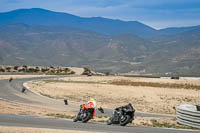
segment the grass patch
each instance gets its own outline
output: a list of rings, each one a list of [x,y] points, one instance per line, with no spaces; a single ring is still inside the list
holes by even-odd
[[[153,119],[151,121],[153,127],[157,127],[168,128],[184,129],[197,129],[199,128],[189,127],[191,126],[181,125],[173,124],[166,122],[158,122],[157,120]]]
[[[160,83],[144,82],[135,82],[127,80],[117,80],[119,81],[114,81],[110,82],[110,84],[117,85],[136,86],[142,86],[153,87],[168,88],[177,88],[182,89],[180,88],[189,89],[200,90],[200,86],[189,84],[184,84],[168,83]]]
[[[70,119],[74,119],[76,117],[71,115],[62,114],[56,113],[58,114],[51,113],[49,114],[46,115],[48,116],[52,116],[58,118],[63,118]]]
[[[45,83],[78,83],[82,84],[80,83],[93,84],[106,84],[104,83],[97,82],[91,81],[73,81],[59,80],[44,80]]]

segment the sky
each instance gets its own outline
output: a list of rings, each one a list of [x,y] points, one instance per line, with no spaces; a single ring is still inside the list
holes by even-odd
[[[139,21],[150,26],[157,29],[169,27],[176,27],[189,26],[200,25],[200,0],[0,0],[0,12],[5,12],[17,9],[32,8],[41,8],[59,12],[64,12],[83,17],[103,17],[107,18],[118,19],[128,21]]]

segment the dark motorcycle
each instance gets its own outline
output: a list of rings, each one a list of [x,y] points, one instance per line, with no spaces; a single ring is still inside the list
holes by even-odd
[[[107,120],[107,125],[116,124],[120,124],[121,126],[125,126],[129,123],[133,123],[132,122],[134,119],[135,110],[132,105],[132,104],[129,103],[128,105],[116,108],[113,112],[113,114],[111,118],[109,118],[108,122]]]
[[[81,121],[84,123],[86,123],[91,119],[92,119],[93,116],[91,115],[94,113],[95,109],[94,108],[90,108],[86,109],[84,104],[80,106],[80,110],[78,114],[74,120],[73,119],[74,122]]]

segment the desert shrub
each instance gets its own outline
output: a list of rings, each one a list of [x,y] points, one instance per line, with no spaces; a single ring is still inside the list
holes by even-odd
[[[25,72],[27,70],[24,68],[17,70],[20,72]]]
[[[84,67],[84,73],[83,71],[82,75],[87,75],[91,74],[91,72],[89,68],[88,67]]]
[[[14,66],[14,70],[18,70],[19,66]]]
[[[67,74],[75,74],[75,72],[73,71],[70,72],[70,73]]]
[[[27,72],[32,72],[30,73],[36,72],[36,69],[34,68],[29,68],[28,67]]]
[[[52,73],[56,73],[56,71],[54,70],[49,71]]]
[[[23,72],[27,72],[28,70],[27,71],[28,67],[25,65],[21,66],[25,69],[24,70]]]
[[[41,70],[42,72],[46,72],[50,70],[47,68],[42,68]]]
[[[64,71],[66,72],[70,71],[69,68],[65,68]]]
[[[110,75],[110,72],[104,72],[105,75],[108,76]]]
[[[29,68],[25,65],[21,66],[24,67],[25,69]]]
[[[39,66],[38,68],[37,66],[35,69],[35,72],[39,72],[40,70]]]
[[[0,67],[0,72],[5,72],[5,69],[1,68]]]
[[[6,67],[6,70],[9,71],[11,70],[11,67]]]

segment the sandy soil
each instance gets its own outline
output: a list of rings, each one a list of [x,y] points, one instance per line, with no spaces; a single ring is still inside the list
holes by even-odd
[[[0,99],[0,113],[3,114],[17,114],[30,115],[34,115],[39,116],[43,115],[45,116],[49,114],[63,114],[72,116],[75,115],[74,113],[70,112],[65,112],[54,110],[38,107],[27,105],[22,104],[8,101],[6,100]]]
[[[196,104],[199,102],[200,92],[199,90],[186,89],[180,88],[182,89],[170,88],[151,87],[141,86],[133,86],[117,85],[109,84],[109,82],[123,79],[124,80],[128,80],[138,82],[143,82],[166,83],[189,84],[200,85],[200,81],[194,80],[195,81],[187,80],[183,80],[161,79],[143,78],[113,77],[97,77],[94,76],[90,77],[75,77],[61,78],[62,82],[53,82],[49,81],[49,82],[42,81],[29,83],[30,88],[35,91],[39,93],[47,94],[54,98],[66,98],[70,100],[75,102],[82,103],[86,101],[91,97],[95,98],[98,106],[101,106],[107,108],[114,108],[129,103],[129,102],[133,104],[137,111],[155,113],[171,114],[175,114],[175,110],[173,108],[178,105],[183,104]]]
[[[61,130],[49,129],[37,128],[33,128],[17,127],[12,127],[0,126],[0,133],[96,133],[94,132],[81,131],[65,130]]]
[[[12,77],[14,79],[23,78],[27,78],[40,77],[45,77],[50,75],[0,75],[0,79],[10,79]]]

